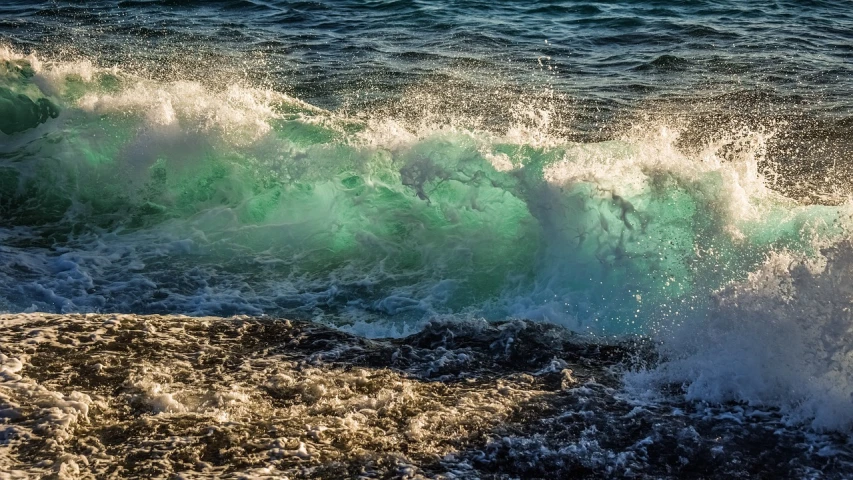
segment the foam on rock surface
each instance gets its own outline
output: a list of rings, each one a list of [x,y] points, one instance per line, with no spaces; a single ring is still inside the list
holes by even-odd
[[[618,370],[646,353],[643,346],[592,344],[556,326],[519,321],[497,324],[482,322],[431,323],[423,332],[400,340],[368,340],[313,324],[265,318],[195,318],[176,316],[18,314],[0,316],[0,467],[0,479],[45,476],[56,478],[154,477],[201,478],[530,478],[566,475],[583,477],[626,476],[661,478],[684,476],[785,475],[838,478],[850,467],[851,449],[840,436],[818,435],[808,439],[802,430],[785,428],[778,413],[734,405],[713,408],[677,400],[641,401],[626,395],[619,382]]]

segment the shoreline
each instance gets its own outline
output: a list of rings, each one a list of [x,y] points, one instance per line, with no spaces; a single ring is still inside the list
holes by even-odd
[[[677,395],[655,401],[636,398],[621,388],[618,371],[643,349],[624,345],[593,344],[557,326],[526,321],[431,323],[420,333],[399,339],[366,339],[311,323],[268,318],[235,317],[228,318],[117,314],[0,314],[0,464],[1,478],[26,478],[37,475],[58,478],[179,476],[185,478],[543,478],[552,476],[665,478],[753,476],[839,478],[849,469],[853,448],[841,434],[819,434],[785,425],[779,412],[745,405],[710,405],[685,402]]]

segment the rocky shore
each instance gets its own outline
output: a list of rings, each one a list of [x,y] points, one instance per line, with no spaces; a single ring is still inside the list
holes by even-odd
[[[778,412],[745,405],[708,405],[683,402],[675,385],[672,392],[651,398],[624,391],[619,371],[655,361],[652,349],[641,342],[612,344],[589,341],[552,325],[525,322],[433,322],[418,334],[401,339],[368,340],[312,323],[266,318],[194,318],[181,316],[10,314],[0,316],[0,478],[612,478],[842,478],[850,470],[853,448],[844,435],[820,434],[785,424]]]

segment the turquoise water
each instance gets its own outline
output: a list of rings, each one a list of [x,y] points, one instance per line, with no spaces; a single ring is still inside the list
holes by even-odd
[[[8,52],[4,77],[10,111],[21,112],[3,146],[3,222],[8,241],[3,291],[10,308],[56,311],[121,311],[200,314],[267,313],[329,317],[333,322],[384,319],[408,328],[433,314],[476,314],[496,319],[518,316],[555,321],[572,328],[607,334],[647,331],[681,310],[703,308],[710,293],[731,281],[741,280],[774,250],[812,251],[812,239],[840,234],[846,227],[845,207],[802,205],[769,188],[760,167],[767,134],[747,130],[701,154],[683,153],[676,144],[677,131],[651,123],[607,141],[580,143],[547,130],[552,105],[515,107],[519,115],[502,129],[481,127],[457,116],[449,126],[429,111],[416,122],[384,115],[359,117],[317,108],[279,92],[235,83],[221,88],[187,80],[154,80],[85,62],[44,61]]]

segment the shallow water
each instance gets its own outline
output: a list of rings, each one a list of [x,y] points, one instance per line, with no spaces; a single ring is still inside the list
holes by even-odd
[[[553,325],[532,323],[434,322],[418,334],[401,340],[367,340],[308,323],[260,319],[165,316],[32,314],[1,316],[4,351],[25,361],[0,355],[0,393],[14,406],[0,411],[11,423],[4,432],[10,456],[0,456],[0,466],[10,476],[57,474],[61,477],[164,477],[177,474],[191,478],[529,478],[549,477],[724,478],[751,476],[786,478],[843,478],[853,463],[853,451],[843,435],[809,433],[787,423],[777,409],[754,406],[714,406],[677,399],[641,399],[620,389],[619,366],[644,348],[635,344],[592,344]]]

